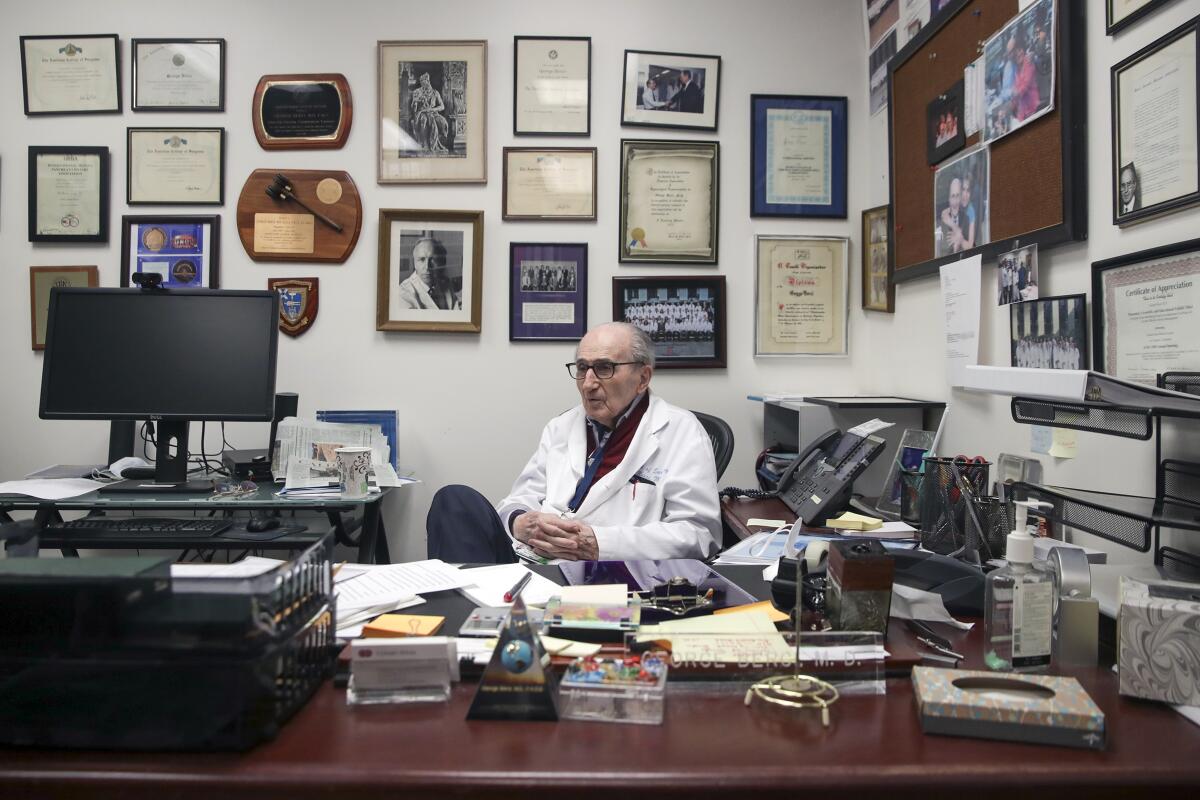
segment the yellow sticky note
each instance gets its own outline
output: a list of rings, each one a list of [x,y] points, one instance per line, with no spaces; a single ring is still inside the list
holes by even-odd
[[[770,601],[761,601],[761,602],[716,610],[713,615],[720,615],[733,614],[751,611],[765,611],[772,622],[779,622],[789,619],[788,614],[778,610],[772,605]]]
[[[1074,429],[1054,428],[1051,446],[1048,453],[1053,457],[1068,459],[1077,457],[1077,433]]]
[[[414,636],[429,636],[435,634],[442,626],[445,620],[444,616],[424,615],[384,614],[365,626],[361,635],[365,638],[392,638]]]

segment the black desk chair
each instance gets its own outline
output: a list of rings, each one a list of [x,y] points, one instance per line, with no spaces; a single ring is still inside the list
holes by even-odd
[[[713,447],[718,482],[720,480],[731,459],[734,448],[734,435],[730,426],[723,419],[702,412],[692,411],[709,436]]]

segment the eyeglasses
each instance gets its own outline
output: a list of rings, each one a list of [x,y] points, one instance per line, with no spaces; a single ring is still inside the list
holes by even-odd
[[[231,482],[214,479],[212,483],[213,487],[213,494],[208,497],[209,500],[218,500],[237,499],[255,494],[259,488],[257,484],[252,481]]]
[[[618,362],[602,361],[591,363],[584,361],[570,362],[565,365],[572,378],[578,381],[586,378],[587,370],[591,370],[597,379],[604,380],[611,378],[615,373],[617,367],[623,365],[641,364],[641,361]]]

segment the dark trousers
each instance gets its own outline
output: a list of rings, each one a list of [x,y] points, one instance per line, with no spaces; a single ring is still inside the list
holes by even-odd
[[[517,561],[511,542],[494,508],[483,495],[468,486],[451,485],[441,488],[434,496],[427,519],[427,552],[429,558],[436,558],[451,563],[512,563]]]

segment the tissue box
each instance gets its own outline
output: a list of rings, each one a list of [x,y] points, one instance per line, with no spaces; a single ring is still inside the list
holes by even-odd
[[[1120,694],[1184,705],[1200,705],[1200,683],[1195,679],[1200,673],[1200,588],[1188,584],[1164,582],[1145,582],[1121,577],[1121,602],[1118,622]]]

